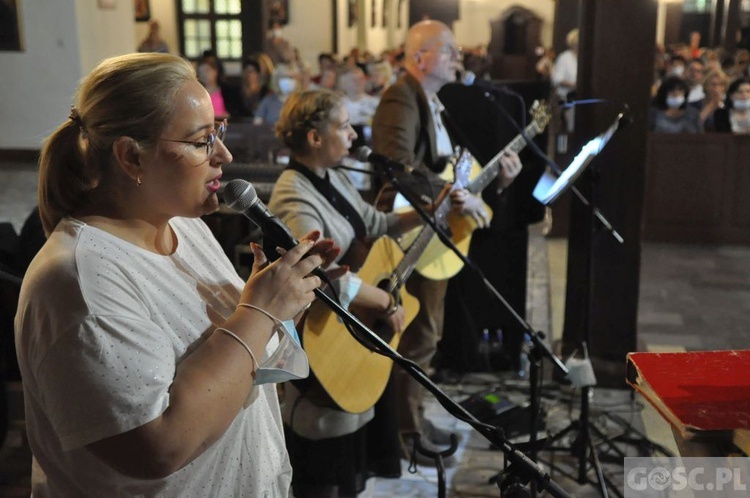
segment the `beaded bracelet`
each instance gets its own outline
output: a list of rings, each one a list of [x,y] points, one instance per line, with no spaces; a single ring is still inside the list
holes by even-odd
[[[253,309],[260,312],[269,318],[273,321],[275,325],[279,325],[283,322],[268,312],[259,307],[252,304],[246,303],[238,303],[237,307],[244,307],[248,308]]]
[[[257,369],[258,365],[256,358],[252,351],[246,343],[237,335],[233,332],[223,327],[219,327],[214,330],[220,331],[228,335],[238,342],[247,352],[250,356],[253,363],[253,370]]]

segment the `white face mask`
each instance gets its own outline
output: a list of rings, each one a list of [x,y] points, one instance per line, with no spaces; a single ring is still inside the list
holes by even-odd
[[[666,99],[666,103],[669,108],[675,109],[680,107],[684,104],[685,100],[685,96],[668,96]]]
[[[254,385],[259,385],[269,383],[278,383],[305,378],[309,375],[309,365],[307,357],[301,346],[293,321],[289,320],[279,323],[273,331],[279,335],[280,343],[274,352],[256,368]]]
[[[680,77],[683,75],[685,68],[684,66],[680,65],[676,66],[675,66],[670,70],[669,75],[673,76]]]
[[[278,85],[280,93],[286,95],[290,94],[296,90],[297,86],[297,82],[295,79],[286,77],[284,78],[279,78]]]
[[[732,101],[732,107],[737,110],[740,111],[745,111],[749,109],[750,109],[750,99],[736,99]]]

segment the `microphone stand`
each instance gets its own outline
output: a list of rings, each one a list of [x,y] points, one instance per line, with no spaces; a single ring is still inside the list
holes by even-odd
[[[407,359],[391,348],[388,344],[330,296],[320,289],[315,289],[315,295],[343,320],[365,334],[366,338],[377,348],[377,352],[390,358],[433,394],[441,405],[453,415],[469,424],[491,443],[502,450],[506,458],[510,463],[509,467],[514,469],[519,478],[527,482],[533,480],[540,488],[549,491],[551,495],[560,498],[569,498],[568,494],[558,485],[534,462],[507,440],[502,430],[482,422],[442,391],[427,375],[419,366]]]
[[[398,353],[389,344],[352,314],[333,298],[319,288],[314,290],[316,296],[349,326],[347,328],[354,338],[377,353],[389,358],[435,396],[438,402],[453,416],[469,424],[495,447],[504,452],[506,464],[502,474],[507,477],[496,480],[502,492],[504,488],[522,495],[518,488],[530,482],[534,483],[535,488],[547,490],[552,496],[559,498],[569,498],[567,492],[551,479],[550,475],[542,470],[537,464],[514,445],[508,441],[502,429],[482,422],[442,391],[417,364]],[[424,211],[411,193],[404,190],[398,182],[391,167],[386,167],[384,171],[396,187],[415,208],[422,218],[438,233],[442,232],[434,222],[429,214]],[[553,354],[527,323],[524,325],[530,330],[536,347],[545,350],[554,360],[557,365],[567,374],[567,368]],[[453,249],[463,259],[467,259],[454,245]],[[512,310],[496,289],[495,294]],[[363,333],[363,337],[359,337],[353,328]],[[452,241],[443,234],[444,238],[452,245]],[[513,492],[506,495],[513,498]],[[523,321],[521,317],[514,313],[517,318]],[[485,277],[485,282],[491,286]]]
[[[563,375],[567,376],[568,370],[564,364],[552,351],[544,341],[545,335],[541,332],[535,331],[525,319],[519,315],[487,278],[479,267],[458,249],[451,239],[429,214],[423,209],[419,200],[409,189],[403,187],[398,180],[392,168],[385,164],[381,171],[390,181],[396,190],[403,195],[429,227],[436,233],[441,242],[459,257],[463,263],[476,272],[492,295],[500,301],[529,335],[533,345],[529,354],[530,364],[530,409],[531,409],[529,442],[524,444],[529,450],[529,462],[535,462],[537,450],[537,429],[540,400],[540,394],[538,390],[538,375],[541,359],[545,357],[549,359]],[[535,492],[534,484],[540,484],[540,489],[544,489],[538,479],[534,477],[531,490]],[[502,473],[509,473],[517,470],[511,465]],[[505,451],[503,445],[497,446]],[[514,480],[506,479],[507,483]],[[524,484],[530,481],[525,479]]]

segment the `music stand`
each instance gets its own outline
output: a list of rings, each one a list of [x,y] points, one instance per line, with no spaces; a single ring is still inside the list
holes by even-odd
[[[618,129],[622,126],[624,113],[620,113],[612,125],[602,133],[585,144],[580,151],[573,159],[568,167],[558,176],[549,171],[545,171],[535,187],[532,194],[539,202],[545,205],[552,205],[559,197],[570,189],[596,155],[600,153]]]
[[[591,436],[592,431],[621,457],[626,456],[591,423],[589,416],[589,392],[597,382],[595,380],[582,386],[580,418],[549,439],[546,451],[569,450],[578,460],[578,468],[577,483],[582,484],[589,482],[587,460],[591,460],[601,496],[607,498],[609,487],[620,496],[615,485],[603,472],[596,447]],[[612,124],[604,132],[588,141],[573,159],[568,167],[557,176],[548,171],[544,173],[538,182],[532,194],[543,205],[551,205],[569,190],[573,189],[577,193],[573,184],[602,150],[613,136],[627,121],[623,121],[624,114],[620,113]],[[622,239],[596,207],[578,193],[579,198],[603,224],[618,241],[622,243]],[[570,448],[551,446],[571,431],[577,431],[578,436]]]

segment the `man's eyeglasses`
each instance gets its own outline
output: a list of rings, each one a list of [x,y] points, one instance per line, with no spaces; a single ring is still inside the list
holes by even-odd
[[[206,153],[206,157],[210,157],[212,153],[217,139],[223,141],[226,134],[227,126],[228,128],[227,119],[216,122],[214,130],[212,130],[205,141],[192,141],[160,138],[159,141],[164,141],[189,144],[197,148],[201,148],[205,147]]]
[[[446,55],[448,55],[459,60],[463,59],[463,52],[461,47],[457,47],[453,45],[443,45],[438,48],[427,49],[425,50],[421,50],[421,52],[437,52]]]

